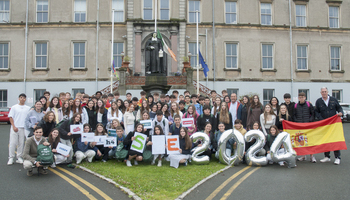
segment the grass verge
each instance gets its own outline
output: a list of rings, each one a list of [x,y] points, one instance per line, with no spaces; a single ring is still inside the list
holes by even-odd
[[[161,200],[166,199],[174,199],[200,181],[215,172],[226,167],[226,165],[220,164],[217,159],[212,159],[208,165],[199,165],[189,164],[185,166],[180,165],[179,169],[171,168],[169,162],[163,161],[163,166],[161,167],[147,163],[139,162],[138,166],[127,167],[124,162],[118,162],[115,160],[110,160],[105,163],[99,161],[91,163],[84,162],[80,165],[111,179],[121,185],[130,189],[140,197],[143,199]]]

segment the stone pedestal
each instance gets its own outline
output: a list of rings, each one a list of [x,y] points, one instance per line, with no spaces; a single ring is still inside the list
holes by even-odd
[[[186,71],[187,81],[186,88],[190,93],[191,94],[196,94],[196,89],[194,88],[193,81],[193,73],[194,69],[192,68],[187,68],[185,69]]]
[[[126,83],[125,85],[126,76],[127,68],[123,67],[119,68],[115,68],[117,69],[115,70],[119,72],[119,83],[118,90],[121,96],[122,95],[126,95]]]
[[[152,94],[152,95],[156,92],[160,93],[159,94],[163,93],[165,94],[170,90],[171,86],[169,85],[167,85],[167,78],[166,76],[162,76],[148,75],[150,76],[146,76],[146,81],[145,86],[141,86],[144,91],[146,91],[147,94]]]

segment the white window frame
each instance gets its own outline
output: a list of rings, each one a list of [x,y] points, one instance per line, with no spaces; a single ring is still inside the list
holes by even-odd
[[[303,4],[296,4],[295,7],[295,25],[298,27],[307,27],[307,5]],[[304,6],[305,10],[305,15],[297,15],[297,10],[298,6]],[[300,25],[298,25],[298,17],[301,18],[305,19],[303,20],[304,26]]]
[[[142,19],[147,20],[153,20],[154,18],[154,14],[153,9],[154,11],[154,4],[153,0],[149,0],[152,2],[152,9],[149,9],[149,7],[145,8],[145,0],[142,0]],[[145,19],[145,10],[151,10],[152,15],[151,19]]]
[[[87,42],[85,41],[73,41],[72,44],[72,68],[75,69],[83,69],[87,68],[87,64],[86,60],[87,58],[86,54],[87,46]],[[84,67],[75,67],[74,64],[74,56],[75,58],[74,49],[74,44],[77,43],[83,43],[85,44],[84,53]],[[82,54],[78,54],[80,55],[76,55],[80,57],[81,55],[82,57]]]
[[[274,70],[275,66],[274,65],[275,49],[273,48],[275,48],[273,43],[261,43],[261,69],[264,70]],[[265,45],[272,45],[272,56],[264,56],[263,51],[263,46]],[[264,68],[264,58],[272,58],[272,68]]]
[[[266,88],[267,89],[263,89],[263,104],[264,106],[269,103],[271,98],[275,96],[275,89],[271,89],[270,87],[270,89]],[[265,99],[265,94],[264,96],[265,91],[272,91],[272,93],[271,97],[267,97],[267,99]],[[268,94],[267,96],[269,96]]]
[[[331,45],[329,49],[330,51],[330,70],[333,71],[341,71],[342,69],[341,62],[342,54],[342,50],[341,46],[335,45]],[[335,48],[339,48],[339,58],[332,58],[332,50],[333,46]],[[332,69],[332,60],[339,60],[339,69]]]
[[[0,92],[2,95],[0,96],[3,98],[0,98],[0,107],[8,107],[8,90],[4,89],[1,89]],[[4,95],[3,94],[6,93],[6,100],[4,99]]]
[[[36,3],[36,23],[48,23],[49,21],[49,4],[48,0],[37,0]],[[47,13],[47,21],[38,22],[38,14],[41,13]],[[42,11],[44,10],[39,11],[38,8],[39,2],[46,2],[47,4],[47,11]]]
[[[40,42],[42,41],[38,41],[34,43],[34,68],[37,69],[47,69],[48,67],[48,53],[49,49],[48,42],[44,41]],[[46,44],[46,55],[37,55],[37,44]],[[37,60],[36,58],[39,57],[46,57],[46,67],[43,67],[37,68]]]
[[[120,68],[122,63],[122,54],[120,54],[124,52],[125,45],[124,42],[114,42],[113,45],[118,44],[123,44],[122,50],[119,54],[115,51],[119,49],[114,48],[116,46],[113,46],[113,52],[114,63],[116,68]],[[120,65],[120,66],[118,65],[119,63],[116,61],[119,60],[115,58],[120,58],[120,62],[121,60]]]
[[[237,24],[238,19],[237,10],[237,2],[225,1],[225,13],[224,11],[225,15],[224,14],[225,18],[225,23],[228,24]],[[227,4],[235,4],[235,8],[236,12],[227,12],[226,7],[227,9]],[[237,20],[231,23],[228,23],[227,20],[227,15],[235,15],[236,19]]]
[[[75,97],[77,93],[81,93],[82,90],[84,94],[85,93],[85,89],[83,88],[72,88],[72,93],[71,93],[73,98],[75,98]]]
[[[273,14],[272,3],[260,3],[260,24],[266,26],[271,26],[273,23]],[[266,16],[270,15],[268,14],[263,14],[262,11],[262,4],[269,4],[271,9],[271,15],[270,13],[271,20],[271,24],[263,24],[262,21],[262,17],[263,15]]]
[[[3,4],[2,7],[5,8],[5,2],[8,2],[9,4],[9,10],[0,10],[0,23],[8,23],[10,22],[10,18],[11,2],[8,0],[2,0],[1,2],[0,0],[0,5],[1,3]],[[6,20],[5,15],[7,15],[7,19]]]
[[[229,42],[225,43],[225,68],[228,69],[237,69],[239,68],[238,63],[239,65],[239,43],[237,42]],[[227,55],[227,45],[236,45],[236,54],[235,56],[233,55]],[[227,59],[229,56],[232,60],[232,58],[236,57],[236,67],[227,67]]]
[[[188,42],[188,52],[192,53],[191,54],[191,58],[190,60],[192,63],[194,59],[195,61],[195,65],[193,66],[192,64],[191,67],[197,69],[197,51],[193,52],[195,53],[191,52],[190,51],[190,44],[198,45],[197,44],[196,42]],[[199,50],[201,50],[201,42],[199,42]],[[199,62],[199,69],[201,69],[201,65]]]
[[[4,54],[0,55],[0,58],[3,58],[5,60],[6,57],[7,59],[7,68],[0,68],[0,70],[5,70],[9,69],[10,65],[10,42],[0,42],[1,46],[3,45],[1,44],[7,44],[7,55]],[[4,52],[4,49],[1,49],[2,52]],[[3,63],[1,63],[2,65],[6,62],[3,61]]]
[[[198,18],[198,23],[201,23],[201,1],[199,0],[191,0],[191,1],[189,0],[188,3],[188,23],[195,23],[197,22],[196,15],[196,10],[192,11],[190,11],[190,2],[197,2],[199,3]],[[194,13],[195,15],[194,21],[190,21],[190,13]]]
[[[239,88],[227,88],[226,90],[228,94],[229,98],[233,92],[234,93],[238,96],[236,97],[239,97]]]
[[[73,3],[73,8],[74,10],[73,15],[73,19],[75,20],[72,20],[76,23],[83,23],[87,22],[87,1],[85,0],[74,0]],[[76,7],[75,3],[79,1],[84,2],[85,2],[85,11],[76,11]],[[76,21],[75,16],[76,13],[80,13],[80,15],[83,13],[85,13],[85,20],[83,21]]]
[[[338,6],[329,6],[328,12],[329,28],[340,28],[340,7]],[[337,17],[331,16],[330,17],[330,12],[329,12],[331,8],[337,8],[338,14],[338,16]],[[331,19],[337,19],[337,25],[339,26],[335,27],[331,27]]]
[[[298,94],[302,92],[304,92],[306,96],[306,101],[310,101],[309,96],[310,98],[310,90],[308,89],[298,89]]]
[[[296,69],[299,71],[307,70],[309,69],[308,62],[309,48],[307,44],[297,44],[296,47]],[[301,57],[303,56],[299,57],[298,54],[298,49],[299,45],[301,47],[306,47],[306,57]],[[306,69],[299,68],[299,59],[306,59]]]
[[[332,89],[332,96],[338,100],[339,103],[340,101],[340,104],[343,100],[343,90],[341,89]],[[339,99],[335,97],[334,92],[340,93],[339,94]]]
[[[170,20],[170,14],[171,0],[165,0],[168,1],[168,6],[169,4],[168,8],[164,8],[162,9],[162,0],[157,1],[159,2],[159,17],[158,15],[159,20]],[[161,13],[162,10],[167,10],[168,11],[168,15],[167,19],[162,19],[161,16],[162,16]]]
[[[124,12],[125,8],[125,4],[124,0],[112,0],[112,9],[114,9],[114,22],[124,22],[125,20],[125,16]],[[123,6],[121,7],[114,8],[113,6],[114,2],[119,2],[123,2]],[[116,20],[116,16],[117,17],[119,16],[116,14],[120,13],[118,14],[122,13],[122,20]],[[117,4],[119,3],[115,3]]]

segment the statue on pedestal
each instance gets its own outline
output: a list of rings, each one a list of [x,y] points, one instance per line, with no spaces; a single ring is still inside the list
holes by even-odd
[[[167,64],[167,54],[163,52],[163,47],[162,42],[158,37],[157,39],[157,34],[158,33],[154,32],[151,38],[146,42],[145,61],[145,65],[146,73],[147,75],[156,74],[166,74]]]

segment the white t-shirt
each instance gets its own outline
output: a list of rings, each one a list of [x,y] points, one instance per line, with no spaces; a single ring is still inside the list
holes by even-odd
[[[20,128],[24,128],[25,126],[25,119],[27,115],[30,110],[30,107],[26,105],[22,105],[17,104],[13,106],[12,106],[8,116],[9,117],[13,118],[14,123],[15,127]]]
[[[233,105],[231,101],[230,109],[229,110],[232,116],[232,121],[234,122],[237,118],[237,100]]]

